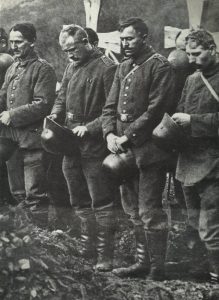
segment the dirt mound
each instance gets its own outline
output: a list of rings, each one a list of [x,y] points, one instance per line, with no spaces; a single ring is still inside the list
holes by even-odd
[[[123,279],[118,278],[110,273],[104,274],[98,273],[93,270],[93,265],[94,261],[85,261],[78,253],[80,245],[77,235],[73,234],[72,229],[66,230],[43,230],[33,225],[24,211],[18,208],[1,208],[0,221],[0,299],[13,300],[39,299],[64,300],[80,299],[85,300],[124,300],[122,299],[139,300],[143,299],[152,300],[181,300],[186,299],[193,300],[204,299],[203,294],[212,289],[210,284],[198,283],[189,281],[173,280],[157,283],[147,281],[143,278]],[[119,228],[116,239],[116,243],[115,264],[117,265],[124,261],[127,265],[134,259],[130,257],[134,252],[133,236],[128,224],[125,218]],[[176,240],[179,233],[173,233]]]

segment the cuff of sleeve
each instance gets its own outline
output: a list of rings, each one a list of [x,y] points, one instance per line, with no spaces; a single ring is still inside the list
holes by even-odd
[[[124,131],[124,136],[125,134],[130,142],[131,140],[131,143],[135,144],[133,145],[137,144],[137,140],[138,138],[137,133],[132,131],[133,130],[129,130],[128,128]]]
[[[112,127],[104,128],[103,129],[103,136],[105,140],[107,136],[109,133],[115,133],[115,130],[113,126]]]

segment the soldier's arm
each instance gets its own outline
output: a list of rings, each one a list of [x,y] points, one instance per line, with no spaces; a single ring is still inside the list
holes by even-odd
[[[57,97],[55,101],[55,103],[52,109],[51,114],[56,114],[58,117],[66,111],[66,96],[67,88],[69,81],[69,77],[68,73],[69,73],[72,66],[70,63],[66,68],[63,76],[60,89]]]
[[[219,112],[214,112],[216,113],[193,114],[190,115],[190,121],[188,133],[190,134],[190,136],[195,138],[202,137],[214,137],[218,136],[219,120]],[[184,112],[185,98],[186,98],[187,90],[191,84],[193,84],[192,80],[190,83],[190,77],[188,77],[182,93],[182,96],[177,108],[177,112]],[[216,101],[213,99],[212,97],[212,101]],[[218,105],[218,111],[219,109],[219,103]]]
[[[103,75],[103,80],[105,95],[105,100],[108,97],[110,89],[112,85],[115,73],[116,67],[115,65],[110,66]],[[91,122],[90,122],[87,124],[86,125],[87,128],[89,133],[93,135],[97,134],[101,132],[102,132],[102,115],[100,116]]]
[[[55,99],[56,76],[54,71],[50,65],[43,63],[40,68],[38,77],[34,89],[33,94],[33,98],[31,103],[23,105],[14,109],[10,110],[10,114],[11,124],[15,127],[22,127],[30,124],[40,120],[47,116],[50,111]]]
[[[116,133],[117,110],[120,88],[119,67],[120,68],[118,65],[114,78],[113,83],[106,101],[106,103],[103,109],[102,118],[102,126],[104,138],[110,133]]]
[[[139,136],[144,136],[145,140],[149,139],[151,138],[151,134],[156,125],[160,122],[163,116],[164,112],[168,111],[173,97],[174,95],[175,83],[172,69],[168,63],[161,64],[161,62],[152,75],[152,80],[149,95],[149,104],[147,110],[138,118],[126,129],[124,133],[133,144],[137,144],[139,140]]]

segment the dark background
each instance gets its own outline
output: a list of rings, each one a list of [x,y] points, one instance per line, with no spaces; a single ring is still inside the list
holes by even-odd
[[[0,15],[0,25],[8,30],[15,23],[27,21],[35,24],[38,34],[37,49],[41,57],[46,58],[54,67],[60,81],[66,65],[67,61],[59,46],[58,41],[59,32],[63,24],[75,23],[85,27],[85,13],[83,0],[15,0],[4,0],[6,4],[2,5]],[[153,46],[162,54],[167,55],[169,51],[164,49],[164,26],[171,26],[181,28],[188,28],[189,24],[186,0],[102,0],[102,4],[98,24],[98,32],[108,32],[116,30],[119,21],[132,16],[136,16],[140,17],[146,21],[148,25],[150,33],[150,39]],[[207,12],[204,18],[204,22],[210,31],[218,31],[219,19],[219,0],[211,0]]]

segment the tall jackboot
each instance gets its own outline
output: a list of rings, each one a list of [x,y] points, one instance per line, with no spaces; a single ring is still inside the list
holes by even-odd
[[[96,271],[104,272],[111,271],[113,267],[113,263],[114,245],[114,229],[109,227],[103,226],[98,225],[97,238],[96,248],[97,252],[97,263],[95,267]]]
[[[148,246],[150,261],[150,272],[146,279],[150,280],[159,281],[163,281],[165,278],[165,259],[166,255],[167,239],[168,234],[167,231],[159,230],[161,231],[146,231],[146,238]]]
[[[80,248],[79,253],[85,258],[91,258],[95,257],[95,242],[96,228],[96,224],[93,212],[94,211],[86,209],[84,210],[80,210],[80,212],[76,211],[77,216],[80,218],[81,223],[80,244]]]
[[[97,209],[95,213],[97,224],[97,238],[96,243],[97,259],[97,263],[95,267],[96,270],[99,271],[104,272],[111,271],[113,267],[114,244],[115,225],[115,221],[113,208],[112,205],[108,205],[110,206],[106,206],[103,208]]]
[[[214,283],[218,284],[219,282],[219,250],[210,250],[212,251],[208,251],[208,252],[210,263],[211,268],[210,277],[211,282]]]
[[[128,267],[117,268],[113,270],[113,274],[114,274],[120,277],[136,276],[141,275],[146,275],[149,271],[149,265],[150,265],[146,241],[143,227],[141,226],[135,226],[135,232],[136,250],[136,254],[137,262],[132,265]]]

